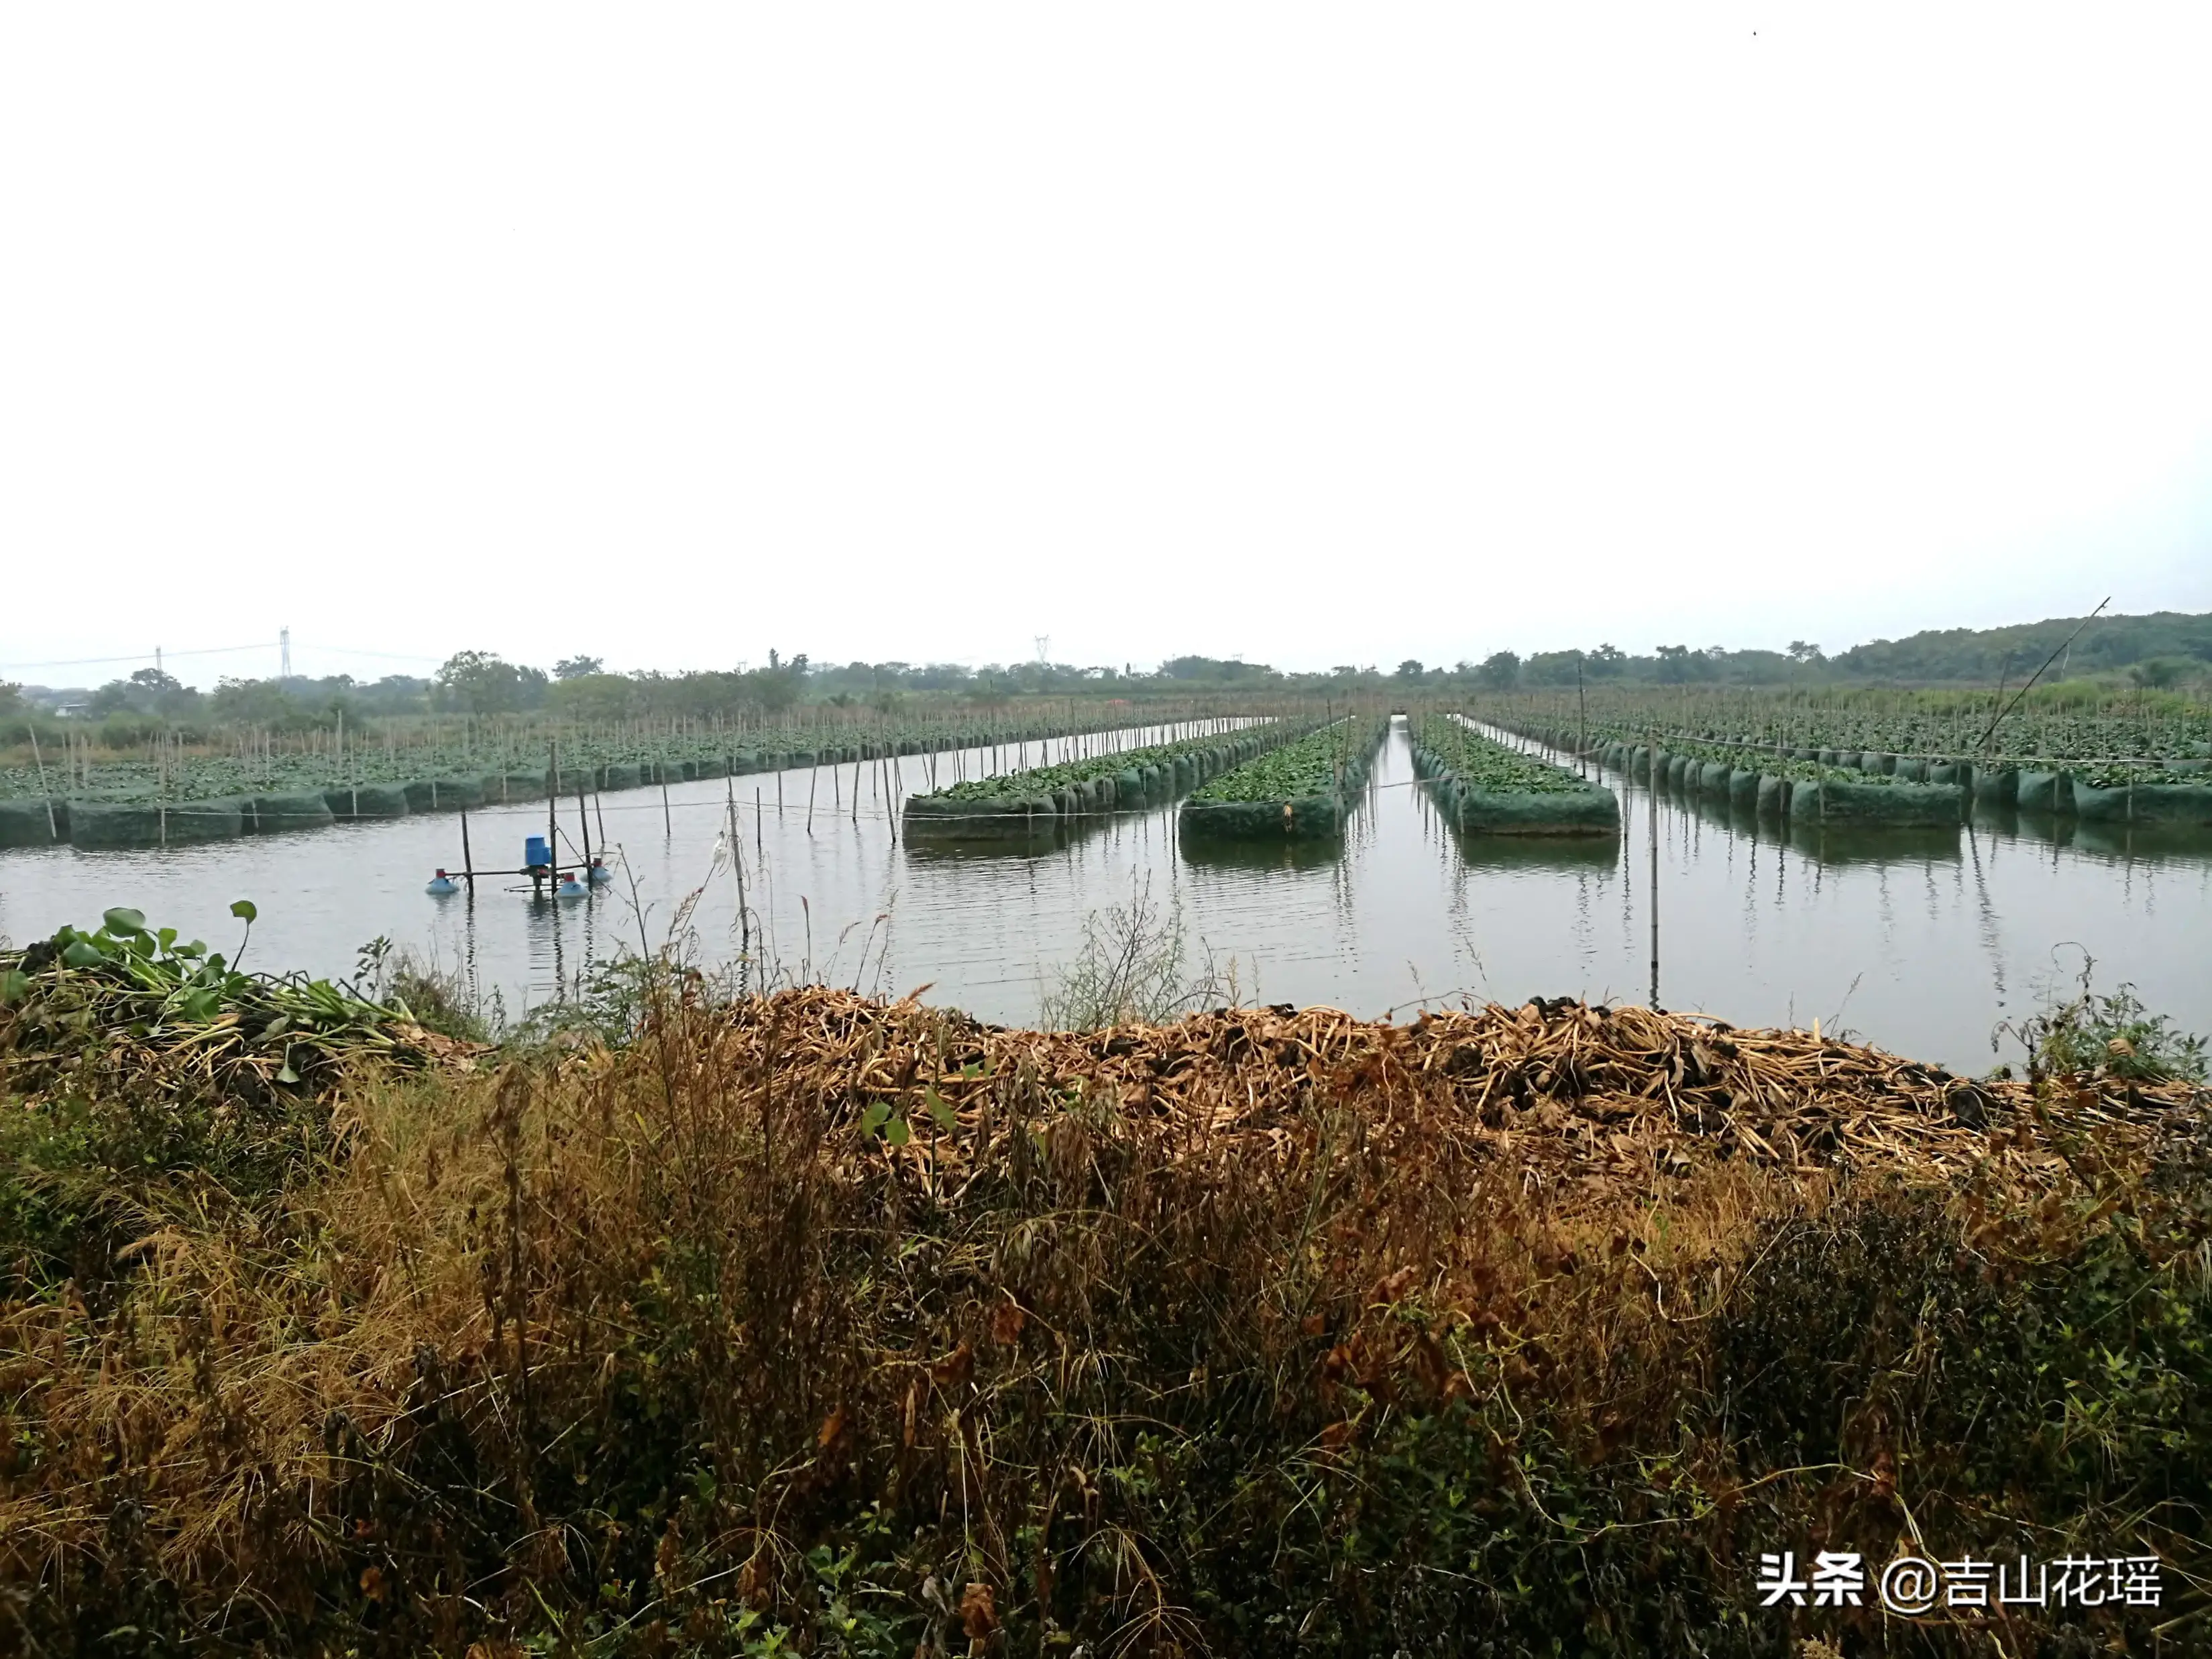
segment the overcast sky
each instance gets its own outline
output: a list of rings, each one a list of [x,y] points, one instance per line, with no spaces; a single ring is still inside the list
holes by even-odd
[[[2212,610],[2212,9],[1778,7],[1224,6],[6,7],[0,25],[0,675],[52,684],[97,683],[134,665],[42,665],[164,647],[185,678],[273,672],[275,651],[182,656],[293,634],[300,672],[422,672],[465,646],[539,663],[583,650],[619,668],[720,666],[804,650],[817,659],[1009,659],[1148,662],[1189,651],[1311,667],[1584,645],[1825,643],[2087,611]]]

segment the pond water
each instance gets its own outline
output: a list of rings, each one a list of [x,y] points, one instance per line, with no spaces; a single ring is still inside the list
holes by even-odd
[[[1651,995],[1652,832],[1656,817],[1660,1002],[1747,1024],[1823,1022],[1908,1055],[1978,1071],[1992,1064],[1992,1029],[2032,1011],[2094,956],[2100,990],[2127,981],[2188,1030],[2212,1030],[2212,833],[2094,836],[2087,827],[2002,821],[1940,832],[1777,843],[1772,830],[1590,769],[1623,799],[1623,835],[1587,842],[1487,842],[1451,830],[1414,781],[1404,722],[1396,721],[1342,844],[1222,853],[1179,844],[1172,805],[1111,816],[1045,849],[972,851],[909,845],[895,832],[895,786],[927,787],[912,757],[891,776],[852,765],[671,787],[614,794],[594,805],[592,837],[614,848],[619,880],[577,904],[536,898],[510,878],[439,900],[422,890],[434,866],[460,865],[459,819],[431,816],[161,851],[20,850],[0,853],[0,933],[21,943],[124,903],[228,950],[237,940],[229,902],[249,896],[261,911],[245,965],[349,974],[358,946],[380,934],[458,970],[510,1012],[573,992],[589,961],[665,938],[679,902],[695,892],[689,943],[702,962],[728,963],[738,953],[737,882],[715,854],[732,817],[744,840],[751,944],[789,975],[925,997],[1002,1024],[1031,1023],[1098,912],[1139,893],[1181,918],[1194,973],[1208,959],[1248,1001],[1328,1004],[1370,1017],[1471,997],[1517,1002],[1534,994],[1639,1002]],[[470,814],[477,860],[519,864],[521,838],[545,828],[544,805]],[[991,757],[970,752],[960,765],[972,777]]]

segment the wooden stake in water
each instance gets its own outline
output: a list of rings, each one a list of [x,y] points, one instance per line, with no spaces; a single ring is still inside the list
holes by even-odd
[[[818,788],[819,767],[817,755],[817,763],[810,769],[810,788],[805,832],[811,837],[812,832],[812,823],[816,798]]]
[[[1587,752],[1587,712],[1583,683],[1582,653],[1577,649],[1576,658],[1578,714],[1577,750],[1578,757]]]
[[[1650,817],[1650,900],[1651,939],[1650,1006],[1656,1012],[1660,1007],[1659,993],[1660,954],[1658,803],[1655,768],[1655,774],[1647,790],[1647,807]]]
[[[558,838],[556,817],[558,768],[557,760],[557,739],[549,740],[547,856],[549,860],[548,876],[557,887],[557,847]]]
[[[35,726],[29,727],[31,741],[39,773],[42,794],[46,797],[46,813],[49,820],[50,841],[58,842],[58,834],[52,793],[49,788],[40,749]]]
[[[749,912],[742,861],[742,840],[736,813],[733,783],[726,783],[726,794],[729,841],[732,867],[736,884],[741,934],[740,990],[742,995],[746,987],[749,969],[750,945]]]
[[[474,880],[469,827],[467,812],[464,810],[461,814],[460,823],[464,848],[465,877],[470,895],[473,897]]]

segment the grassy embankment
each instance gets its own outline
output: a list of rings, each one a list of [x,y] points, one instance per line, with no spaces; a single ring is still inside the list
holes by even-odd
[[[1560,1001],[1374,1025],[1324,1010],[1237,1009],[1103,1033],[1028,1033],[818,989],[729,1006],[680,973],[643,974],[615,1046],[585,1036],[496,1051],[432,1036],[396,1011],[108,945],[1,962],[0,1210],[8,1279],[0,1340],[0,1625],[13,1650],[688,1653],[1789,1653],[1815,1632],[1852,1651],[1968,1652],[1990,1639],[1855,1610],[1762,1611],[1752,1589],[1762,1550],[1858,1549],[1878,1563],[1917,1536],[1938,1556],[2163,1555],[2163,1608],[2008,1613],[2002,1652],[2086,1651],[2180,1619],[2170,1650],[2201,1641],[2212,1434],[2205,1106],[2191,1087],[2145,1075],[2193,1060],[2155,1029],[2089,1005],[2034,1035],[2053,1073],[1983,1084],[1819,1037]]]

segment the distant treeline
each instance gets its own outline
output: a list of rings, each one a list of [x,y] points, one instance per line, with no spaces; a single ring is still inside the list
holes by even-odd
[[[1526,656],[1507,650],[1443,667],[1407,659],[1391,669],[1343,664],[1323,672],[1285,672],[1265,664],[1186,654],[1140,671],[1133,665],[849,663],[838,666],[771,652],[767,665],[678,673],[608,673],[599,658],[573,656],[544,671],[476,650],[455,653],[433,678],[228,679],[204,694],[152,667],[86,691],[0,684],[0,744],[22,742],[34,713],[67,714],[96,721],[112,741],[132,741],[155,727],[252,726],[284,732],[430,714],[507,714],[544,711],[559,718],[589,720],[769,716],[805,701],[891,710],[907,697],[989,703],[1021,696],[1123,696],[1202,691],[1508,690],[1592,683],[1753,686],[2018,683],[2059,651],[2048,678],[2104,678],[2161,688],[2212,677],[2212,615],[2158,614],[2055,619],[1989,629],[1940,629],[1858,645],[1829,655],[1818,641],[1796,641],[1784,651],[1662,644],[1642,656],[1609,644]]]
[[[1633,684],[1726,684],[1767,686],[1870,684],[1921,684],[2019,683],[2058,653],[2047,678],[2118,677],[2154,687],[2174,686],[2212,675],[2212,615],[2161,612],[2141,616],[2057,618],[1994,629],[1926,630],[1897,641],[1876,640],[1828,655],[1816,641],[1795,641],[1786,652],[1661,645],[1650,655],[1627,655],[1606,644],[1587,652],[1554,651],[1518,659],[1511,652],[1429,677],[1431,680],[1470,678],[1484,690],[1572,685],[1579,672],[1586,680]]]

